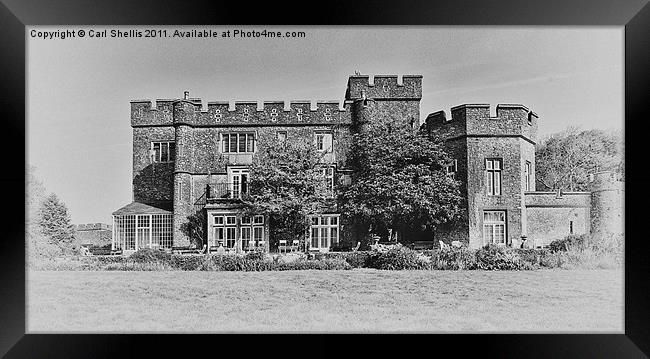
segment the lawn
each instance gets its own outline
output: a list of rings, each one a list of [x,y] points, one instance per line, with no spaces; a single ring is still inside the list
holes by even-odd
[[[217,272],[99,272],[95,271],[65,272],[28,272],[27,291],[27,330],[31,333],[56,332],[476,332],[582,332],[623,333],[623,272],[618,270],[454,271],[382,271],[370,269],[357,269],[346,271]]]

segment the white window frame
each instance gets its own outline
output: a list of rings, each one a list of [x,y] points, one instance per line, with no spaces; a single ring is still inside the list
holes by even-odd
[[[505,210],[484,210],[483,213],[483,239],[485,243],[491,243],[499,245],[507,245],[507,214]],[[502,214],[502,220],[487,220],[487,216],[491,214]],[[498,231],[497,230],[498,226],[503,226],[503,234],[502,241],[496,241]],[[491,231],[492,236],[492,240],[490,242],[486,236],[487,230]]]
[[[247,240],[250,246],[250,243],[253,239],[253,231],[251,226],[247,225],[245,226],[241,226],[240,229],[240,244],[239,242],[240,249],[248,248],[248,246],[244,246],[244,241]],[[248,237],[246,240],[244,237],[244,233],[246,232],[248,233]]]
[[[264,223],[264,216],[262,215],[255,215],[253,218],[253,224],[256,225],[263,225]]]
[[[150,142],[150,157],[152,162],[157,163],[169,163],[175,161],[176,150],[175,141],[168,140],[164,141],[154,141]],[[166,155],[163,159],[163,147],[166,148]],[[155,148],[157,144],[158,146],[159,150],[156,154]]]
[[[486,183],[487,189],[487,194],[491,196],[497,196],[501,195],[503,163],[502,159],[498,158],[487,158],[485,161]]]
[[[321,215],[314,215],[310,216],[309,239],[310,250],[328,251],[331,246],[339,243],[341,234],[340,229],[340,221],[339,219],[340,215],[336,214],[325,214]],[[336,229],[336,242],[333,242],[332,229]],[[317,246],[314,246],[314,230],[316,230],[317,237],[316,242]],[[332,224],[333,220],[337,223]],[[326,236],[322,236],[323,232]],[[324,237],[326,241],[322,241]]]
[[[335,167],[333,166],[323,166],[321,169],[321,174],[326,182],[327,182],[327,189],[330,193],[332,196],[334,192],[334,187]]]
[[[333,152],[333,136],[331,132],[325,131],[315,131],[315,141],[317,153],[318,152],[330,153]],[[329,142],[329,146],[327,146],[327,142]]]
[[[532,185],[531,187],[532,171],[532,163],[529,161],[525,161],[525,190],[527,191],[531,191]]]
[[[231,154],[251,154],[255,152],[256,146],[256,137],[254,132],[227,132],[221,134],[221,149],[222,153]],[[232,141],[233,136],[235,136],[234,149],[231,147]],[[241,150],[242,144],[243,143],[244,151]]]
[[[254,226],[256,225],[252,226],[252,239],[255,243],[257,246],[259,243],[259,241],[264,241],[265,231],[263,226]],[[262,234],[258,237],[260,238],[256,237],[256,231],[259,231],[260,234]]]
[[[457,167],[457,159],[454,159],[450,164],[446,166],[446,172],[447,176],[454,180],[456,179]]]
[[[142,248],[151,248],[152,240],[153,227],[152,226],[152,215],[136,215],[135,226],[135,249],[136,251]],[[148,230],[148,238],[145,238],[145,246],[139,246],[140,236],[140,230]],[[140,220],[145,218],[147,219],[148,225],[144,226],[140,225]]]

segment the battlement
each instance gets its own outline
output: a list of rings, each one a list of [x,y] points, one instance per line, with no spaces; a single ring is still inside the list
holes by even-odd
[[[198,126],[251,124],[256,124],[293,123],[297,124],[320,123],[344,123],[349,122],[350,115],[345,105],[335,100],[295,100],[287,102],[282,100],[270,101],[210,101],[204,107],[200,98],[190,98],[186,99],[160,99],[155,101],[155,108],[151,100],[131,100],[131,120],[132,126],[172,125],[179,123]]]
[[[75,230],[78,231],[87,231],[106,230],[110,230],[112,229],[112,225],[107,224],[103,223],[88,223],[84,224],[79,224],[75,225]]]
[[[522,136],[527,139],[534,142],[537,130],[538,115],[522,104],[496,104],[496,115],[491,117],[490,104],[463,104],[450,108],[450,116],[443,110],[429,114],[425,121],[427,129],[430,133],[434,131],[446,138],[467,135],[494,136]]]
[[[346,100],[353,100],[367,98],[378,100],[420,100],[422,96],[422,75],[402,75],[401,77],[397,75],[375,75],[371,77],[370,75],[351,75],[348,80],[347,88],[345,96]]]

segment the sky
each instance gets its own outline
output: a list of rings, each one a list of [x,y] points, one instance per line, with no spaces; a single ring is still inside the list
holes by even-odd
[[[335,100],[343,101],[348,77],[357,71],[364,75],[423,74],[423,96],[420,107],[422,122],[429,113],[467,103],[490,103],[493,115],[495,105],[501,103],[521,103],[539,114],[539,138],[573,126],[618,132],[624,129],[624,27],[467,27],[407,26],[375,27],[231,26],[215,27],[141,26],[107,27],[81,26],[69,27],[38,26],[27,28],[27,78],[26,163],[36,168],[36,176],[67,205],[73,223],[111,222],[111,213],[132,201],[132,130],[130,126],[130,101],[136,99],[181,98],[184,91],[208,101]],[[218,31],[241,30],[304,31],[304,38],[173,38],[174,30],[188,31],[193,29]],[[47,39],[31,36],[31,31],[81,30],[87,32],[108,29],[107,38],[75,37]],[[143,31],[147,29],[167,30],[167,38],[110,38],[110,30]]]

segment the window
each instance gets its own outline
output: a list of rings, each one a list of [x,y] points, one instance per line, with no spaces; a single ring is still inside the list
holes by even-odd
[[[216,215],[212,217],[214,226],[212,230],[213,236],[212,240],[209,244],[209,246],[217,246],[224,245],[225,237],[225,233],[226,229],[224,227],[225,222],[225,218],[228,218],[229,225],[233,221],[229,218],[233,217],[225,217],[222,215]]]
[[[240,228],[241,240],[241,245],[243,249],[248,249],[249,247],[250,242],[251,238],[251,227],[242,227]]]
[[[264,216],[262,215],[257,215],[255,216],[254,217],[254,224],[263,224],[264,222]]]
[[[171,141],[167,141],[163,142],[151,142],[151,150],[150,148],[151,161],[156,163],[173,162],[175,159],[175,142]]]
[[[573,221],[570,221],[569,224],[569,228],[571,236],[573,233],[574,235],[573,225]]]
[[[446,172],[447,176],[454,180],[456,179],[457,165],[457,161],[458,160],[454,159],[451,164],[447,165],[446,168]]]
[[[485,243],[506,244],[506,231],[505,218],[506,216],[505,211],[484,211],[483,220],[483,235]]]
[[[527,191],[531,191],[531,185],[532,171],[531,162],[527,161],[525,163],[525,190]]]
[[[229,225],[235,225],[236,223],[236,217],[234,216],[227,216],[226,219],[226,224]]]
[[[235,248],[236,242],[236,227],[226,227],[226,248],[230,248],[231,249]]]
[[[136,226],[136,250],[142,248],[147,248],[151,246],[151,223],[149,215],[137,215]]]
[[[173,219],[171,214],[144,214],[140,215],[117,215],[113,216],[113,228],[112,249],[135,250],[151,246],[157,246],[167,248],[172,248]]]
[[[486,159],[486,176],[488,195],[501,195],[501,181],[502,159]]]
[[[247,216],[243,216],[242,218],[241,216],[241,225],[250,225],[251,223],[251,217]]]
[[[244,168],[228,168],[230,183],[229,181],[230,198],[241,198],[241,194],[247,194],[249,187],[249,170]]]
[[[309,237],[310,249],[315,250],[328,250],[330,246],[337,244],[339,240],[339,230],[338,215],[323,215],[321,216],[312,216]]]
[[[253,239],[257,245],[258,243],[259,245],[259,241],[263,241],[264,239],[264,229],[265,228],[256,226],[257,227],[253,227]]]
[[[334,167],[322,167],[321,172],[323,177],[326,182],[326,190],[333,193],[334,189]]]
[[[316,149],[320,152],[332,152],[332,133],[318,132],[315,135]]]
[[[255,138],[254,133],[228,133],[222,135],[223,153],[253,153],[255,148]]]
[[[285,142],[287,137],[287,131],[278,131],[276,134],[279,142]]]

